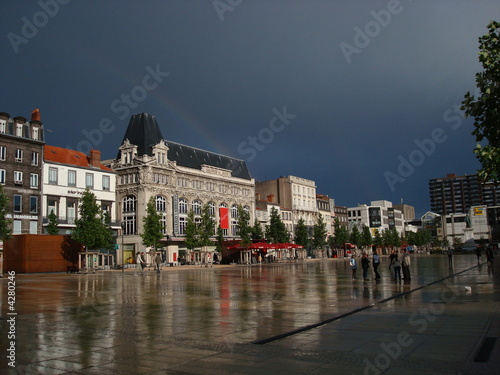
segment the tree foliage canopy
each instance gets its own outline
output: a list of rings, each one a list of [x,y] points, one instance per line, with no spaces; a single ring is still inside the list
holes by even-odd
[[[147,204],[146,211],[146,216],[143,217],[143,233],[141,233],[142,243],[147,247],[153,247],[155,252],[163,236],[163,229],[161,221],[161,217],[156,208],[156,201],[153,195],[149,200]]]
[[[273,207],[271,211],[270,224],[266,226],[266,239],[272,243],[283,243],[289,241],[289,235],[284,223],[282,221],[277,210]]]
[[[477,143],[474,152],[480,162],[482,167],[478,172],[479,177],[483,181],[491,180],[496,181],[500,180],[500,22],[491,21],[488,26],[488,33],[479,38],[479,60],[483,67],[483,71],[476,74],[477,96],[467,91],[461,108],[465,111],[465,116],[474,118],[474,129],[472,133],[475,137]]]
[[[72,232],[72,238],[85,246],[89,250],[96,250],[102,248],[109,249],[112,247],[113,241],[112,232],[109,226],[109,217],[107,221],[105,213],[98,205],[95,194],[93,194],[88,188],[81,196],[79,210],[79,217],[75,223],[76,225]]]
[[[305,247],[306,249],[308,246],[308,240],[309,242],[308,235],[308,231],[303,218],[299,218],[295,232],[295,237],[294,239],[295,243]]]

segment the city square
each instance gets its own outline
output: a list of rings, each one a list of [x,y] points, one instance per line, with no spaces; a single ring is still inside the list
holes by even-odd
[[[456,254],[450,266],[446,255],[412,254],[411,280],[393,281],[388,268],[388,258],[383,258],[380,270],[382,278],[376,281],[371,270],[367,282],[359,276],[353,281],[347,259],[329,259],[245,266],[231,265],[164,267],[160,273],[146,269],[143,276],[134,269],[98,271],[94,274],[76,274],[56,273],[15,275],[14,368],[2,359],[2,373],[11,374],[345,374],[464,374],[491,374],[497,372],[498,352],[490,342],[499,334],[498,315],[499,278],[482,258],[479,265],[475,254]],[[1,280],[2,300],[1,347],[9,348],[9,319],[7,299],[7,273]]]

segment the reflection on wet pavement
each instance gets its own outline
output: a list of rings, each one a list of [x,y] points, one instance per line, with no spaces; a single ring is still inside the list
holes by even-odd
[[[453,268],[449,268],[447,257],[416,255],[412,258],[412,280],[392,281],[386,258],[379,269],[383,279],[363,281],[361,277],[353,281],[347,260],[322,260],[299,263],[185,269],[181,268],[166,269],[158,275],[152,271],[143,276],[135,276],[133,272],[107,271],[89,275],[45,274],[16,276],[17,343],[16,358],[18,366],[24,366],[25,373],[154,373],[183,364],[183,373],[197,372],[191,367],[193,358],[214,358],[214,364],[204,363],[201,373],[209,373],[212,368],[237,373],[242,368],[236,365],[235,355],[250,355],[256,349],[263,364],[276,348],[307,348],[309,355],[321,352],[325,347],[352,355],[370,353],[369,347],[360,346],[358,328],[363,327],[364,342],[390,340],[395,337],[389,325],[381,336],[380,327],[372,331],[366,325],[375,317],[391,316],[399,328],[406,325],[409,332],[414,332],[415,346],[422,337],[415,336],[424,324],[426,317],[418,315],[410,322],[410,315],[424,306],[437,315],[446,303],[471,305],[476,314],[475,304],[498,302],[498,291],[485,265],[478,267],[475,256],[455,255]],[[2,280],[2,333],[0,340],[3,349],[8,344],[5,321],[7,312],[5,280]],[[249,343],[286,334],[301,329],[300,333],[266,344],[259,350]],[[428,319],[424,335],[439,335],[444,326]],[[296,364],[297,373],[307,373],[309,362]],[[344,319],[334,320],[339,316],[364,307],[369,307]],[[473,336],[483,323],[478,327],[469,327]],[[467,292],[465,286],[471,286],[473,293]],[[419,288],[442,279],[439,283]],[[467,329],[461,329],[462,334],[467,336]],[[311,327],[321,322],[328,324]]]

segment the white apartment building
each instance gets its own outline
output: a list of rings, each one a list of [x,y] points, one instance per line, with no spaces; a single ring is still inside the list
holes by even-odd
[[[48,216],[52,210],[58,218],[59,234],[70,234],[79,215],[78,208],[80,199],[84,191],[88,188],[96,195],[97,203],[109,214],[112,223],[116,223],[116,211],[115,207],[116,191],[116,173],[101,163],[99,150],[91,150],[89,156],[80,152],[54,146],[44,145],[43,175],[42,204],[43,226],[46,227],[48,222]],[[115,225],[115,231],[119,228]]]
[[[275,180],[259,181],[255,183],[255,190],[258,197],[267,197],[268,202],[278,204],[282,210],[287,210],[291,211],[292,215],[291,221],[293,225],[294,230],[300,218],[302,218],[309,231],[311,237],[313,232],[313,227],[316,223],[318,215],[318,210],[316,198],[316,185],[314,181],[294,176],[287,177],[281,177]],[[294,238],[294,231],[290,237]]]
[[[357,226],[360,231],[362,229],[363,225],[368,227],[371,231],[372,236],[374,236],[378,230],[380,232],[386,229],[396,229],[401,234],[404,230],[404,218],[402,212],[396,209],[394,209],[391,202],[383,200],[373,201],[369,205],[361,204],[356,207],[348,207],[348,217],[349,227]]]

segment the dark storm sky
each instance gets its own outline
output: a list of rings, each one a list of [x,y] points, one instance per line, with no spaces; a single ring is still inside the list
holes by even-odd
[[[478,37],[486,33],[489,20],[500,19],[499,1],[428,0],[350,1],[247,0],[95,1],[44,0],[3,2],[0,6],[1,74],[0,111],[29,118],[32,109],[39,108],[47,134],[47,144],[87,151],[91,146],[101,150],[104,159],[115,157],[131,114],[147,112],[155,115],[166,139],[246,160],[251,174],[257,180],[273,179],[286,174],[315,180],[318,193],[331,195],[339,205],[351,206],[380,199],[413,204],[420,215],[429,209],[428,180],[452,173],[473,175],[479,166],[473,155],[472,121],[463,119],[458,109],[465,93],[475,89],[474,74],[481,69],[477,59]]]

